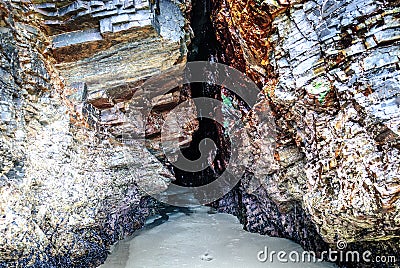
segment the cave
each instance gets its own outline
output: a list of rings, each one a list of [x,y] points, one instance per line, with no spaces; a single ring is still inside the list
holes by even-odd
[[[211,14],[211,5],[210,1],[198,1],[193,3],[191,14],[191,26],[194,32],[194,37],[188,49],[188,61],[208,61],[217,56],[218,44],[210,18]],[[198,117],[198,130],[193,134],[193,138],[189,147],[181,149],[183,156],[191,160],[197,160],[201,155],[199,149],[199,145],[202,140],[207,138],[213,141],[217,146],[217,152],[213,161],[218,161],[222,162],[225,156],[222,152],[224,147],[229,147],[229,144],[222,144],[222,142],[226,143],[226,141],[219,139],[221,126],[210,119]],[[207,184],[214,180],[223,170],[213,170],[208,165],[204,170],[197,172],[187,172],[175,167],[174,173],[176,177],[176,183],[183,186],[198,186]],[[194,98],[204,97],[208,98],[218,98],[220,89],[216,85],[212,85],[208,83],[190,83],[191,97]]]
[[[149,267],[400,267],[400,6],[398,1],[350,0],[332,1],[276,0],[47,0],[0,0],[0,267],[90,267],[113,268]]]

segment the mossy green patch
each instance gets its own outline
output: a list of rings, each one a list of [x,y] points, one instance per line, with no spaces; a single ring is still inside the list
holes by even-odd
[[[320,103],[323,103],[324,102],[326,97],[330,91],[331,89],[331,85],[329,81],[325,80],[316,80],[318,81],[313,81],[311,84],[306,86],[306,91],[310,94],[318,96],[318,99]]]

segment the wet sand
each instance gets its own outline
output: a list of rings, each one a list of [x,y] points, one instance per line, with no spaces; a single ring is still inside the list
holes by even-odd
[[[325,262],[311,263],[290,262],[286,263],[278,262],[276,255],[273,262],[260,262],[257,257],[257,253],[268,247],[268,252],[285,250],[288,254],[292,251],[303,252],[302,248],[297,244],[289,240],[254,234],[244,231],[237,218],[231,215],[211,213],[210,208],[199,207],[181,212],[177,211],[168,213],[167,218],[155,218],[149,219],[146,227],[139,231],[133,236],[121,241],[115,245],[105,264],[100,268],[120,268],[159,267],[222,268],[226,267],[230,268],[285,267],[302,267],[306,268],[321,267],[337,267],[333,264]]]

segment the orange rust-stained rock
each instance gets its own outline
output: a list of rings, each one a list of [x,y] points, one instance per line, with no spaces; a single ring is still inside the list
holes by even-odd
[[[102,40],[99,40],[76,44],[57,48],[52,48],[53,53],[54,57],[58,63],[72,62],[80,60],[86,58],[90,57],[99,52],[106,50],[115,45],[120,44],[126,42],[131,42],[136,40],[140,40],[146,38],[150,36],[157,37],[157,33],[152,26],[147,26],[145,27],[135,28],[116,33],[104,34]]]
[[[272,23],[275,17],[286,10],[288,6],[285,3],[277,6],[271,6],[260,1],[247,0],[241,0],[237,1],[231,0],[218,0],[214,2],[214,23],[217,33],[217,37],[224,50],[222,58],[224,60],[232,66],[244,72],[258,84],[261,85],[267,82],[267,77],[271,78],[275,76],[272,66],[269,63],[269,52],[272,48],[268,37],[273,30]]]
[[[353,249],[371,249],[376,253],[389,252],[396,255],[400,252],[399,184],[400,172],[400,106],[398,101],[400,89],[399,18],[400,10],[397,1],[378,2],[373,0],[317,1],[290,1],[214,0],[213,21],[222,49],[221,60],[243,71],[257,83],[269,100],[274,114],[277,130],[278,170],[260,179],[263,185],[256,194],[246,179],[256,177],[252,173],[242,180],[243,189],[252,195],[242,199],[248,230],[288,237],[301,243],[308,248],[319,247],[312,241],[324,241],[333,245],[339,240],[347,240]],[[301,215],[302,223],[294,220],[299,204],[309,218]],[[252,121],[251,126],[256,129],[261,127]],[[291,154],[302,155],[291,160]],[[292,161],[290,170],[285,164]],[[294,146],[301,154],[295,154]],[[283,225],[281,221],[292,224]]]

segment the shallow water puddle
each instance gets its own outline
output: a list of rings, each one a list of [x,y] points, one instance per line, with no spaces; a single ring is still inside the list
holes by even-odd
[[[204,207],[199,207],[188,210],[189,213],[175,212],[168,214],[168,220],[161,224],[157,225],[157,221],[163,221],[157,218],[155,222],[151,222],[143,229],[136,232],[134,236],[121,241],[114,247],[106,262],[101,268],[178,267],[211,267],[222,268],[227,267],[231,268],[275,267],[336,267],[335,265],[327,262],[319,263],[294,263],[289,260],[289,252],[296,251],[301,255],[303,250],[299,245],[289,240],[254,234],[244,231],[237,218],[231,215],[210,213],[210,208]],[[264,262],[259,261],[257,256],[260,251],[265,250],[266,246],[269,252],[284,250],[287,254],[286,259],[290,262],[284,263],[278,261],[277,254],[273,258],[273,262],[268,261]]]

